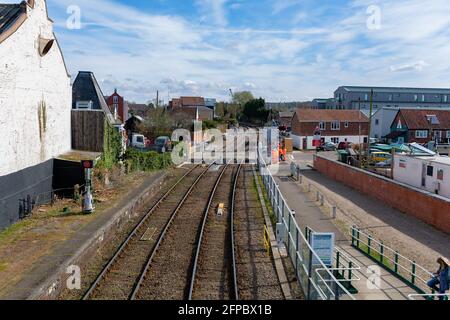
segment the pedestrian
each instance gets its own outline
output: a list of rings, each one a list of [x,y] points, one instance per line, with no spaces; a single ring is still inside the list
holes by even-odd
[[[437,272],[435,274],[434,272],[434,277],[427,283],[429,287],[433,289],[437,292],[442,295],[441,297],[440,295],[439,300],[444,300],[444,295],[447,290],[449,290],[449,262],[446,258],[442,257],[441,257],[437,259],[437,263],[439,264],[439,268]],[[439,287],[436,286],[439,284]]]

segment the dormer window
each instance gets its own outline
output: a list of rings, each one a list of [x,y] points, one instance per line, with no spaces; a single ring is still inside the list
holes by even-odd
[[[92,108],[92,101],[77,101],[76,104],[76,109],[87,110],[91,110]]]
[[[427,115],[427,119],[430,124],[435,125],[439,125],[440,123],[436,115]]]

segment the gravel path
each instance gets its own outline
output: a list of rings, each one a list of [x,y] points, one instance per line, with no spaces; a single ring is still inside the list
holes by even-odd
[[[245,166],[242,170],[238,183],[236,198],[235,219],[236,255],[239,293],[242,300],[280,300],[284,298],[272,258],[266,251],[264,247],[263,233],[264,227],[264,218],[253,182],[253,173],[251,167]]]

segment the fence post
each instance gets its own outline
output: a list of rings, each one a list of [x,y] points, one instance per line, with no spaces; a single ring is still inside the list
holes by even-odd
[[[368,235],[368,255],[371,255],[371,237],[372,236]]]
[[[324,195],[321,195],[320,200],[320,205],[323,206],[324,206]]]
[[[416,276],[415,277],[416,267],[416,263],[414,260],[412,263],[412,272],[411,276],[412,284],[415,284],[415,280]]]
[[[355,230],[357,239],[356,240],[357,244],[357,248],[359,248],[360,244],[360,233],[359,229],[355,228],[357,229]]]
[[[351,283],[352,277],[352,269],[353,265],[352,261],[349,261],[348,277],[348,278]]]
[[[383,264],[384,258],[384,244],[382,243],[380,243],[380,260],[381,264]]]
[[[288,218],[288,228],[287,237],[288,251],[288,255],[290,252],[290,240],[291,224],[291,215],[289,215]]]
[[[337,208],[338,207],[334,206],[332,208],[332,218],[335,219],[336,219],[337,215]]]
[[[351,242],[352,246],[354,246],[355,240],[355,231],[354,227],[352,227],[351,232]]]
[[[399,253],[396,251],[394,254],[394,272],[397,273],[398,273],[398,267]]]
[[[339,269],[340,261],[340,251],[337,251],[336,254],[336,268]],[[337,270],[338,272],[339,274],[339,270]]]
[[[316,193],[316,201],[319,201],[320,197],[320,194],[318,190]]]

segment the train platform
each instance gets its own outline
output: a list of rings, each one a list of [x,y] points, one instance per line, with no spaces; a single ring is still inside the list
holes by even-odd
[[[351,237],[343,233],[334,224],[331,218],[322,211],[314,200],[311,200],[298,183],[290,178],[291,175],[289,163],[282,163],[276,171],[274,171],[275,167],[271,168],[272,173],[282,193],[291,209],[296,212],[296,221],[304,231],[307,227],[317,232],[331,232],[335,233],[336,246],[352,260],[360,269],[354,271],[354,278],[360,280],[354,280],[351,284],[359,291],[353,296],[358,300],[408,300],[409,294],[415,294],[418,292],[412,288],[383,268],[378,268],[376,263],[361,252],[351,246]],[[375,267],[380,273],[381,281],[378,283],[373,283],[374,275],[373,271]]]
[[[15,271],[10,271],[6,268],[0,269],[0,277],[6,276],[6,272],[14,272],[14,276],[4,283],[0,289],[0,299],[7,300],[46,299],[53,299],[65,285],[61,279],[66,275],[67,267],[81,262],[87,252],[94,251],[100,243],[107,239],[107,235],[132,217],[138,215],[139,206],[160,189],[162,184],[171,175],[164,171],[149,174],[139,179],[122,190],[123,194],[110,203],[104,203],[95,214],[84,216],[75,213],[46,219],[38,226],[34,226],[14,235],[14,243],[22,243],[29,247],[22,250],[29,252],[26,257],[20,252],[9,252],[10,259],[6,262],[3,258],[4,265],[15,264]],[[28,239],[35,234],[39,236],[32,241]],[[9,251],[13,251],[11,245],[5,245]],[[0,257],[5,257],[9,254],[0,252]]]

